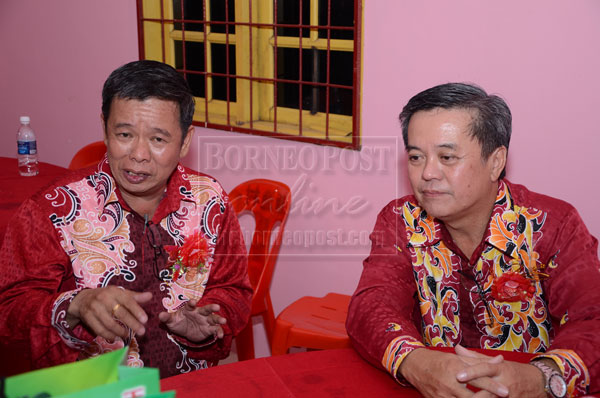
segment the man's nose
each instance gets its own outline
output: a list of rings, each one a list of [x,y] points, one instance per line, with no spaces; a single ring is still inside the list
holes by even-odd
[[[148,161],[150,158],[150,152],[149,143],[141,138],[137,138],[133,143],[131,148],[130,157],[134,160],[139,162]]]
[[[426,158],[424,167],[422,173],[422,179],[427,180],[439,179],[441,174],[440,172],[439,163],[436,158],[427,157],[429,158]]]

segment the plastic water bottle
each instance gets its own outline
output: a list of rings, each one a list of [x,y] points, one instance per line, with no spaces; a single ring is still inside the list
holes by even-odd
[[[19,172],[21,176],[34,176],[38,174],[38,164],[37,147],[35,135],[29,124],[30,120],[29,116],[21,116],[20,119],[21,125],[17,133],[17,139],[18,153],[17,155]]]

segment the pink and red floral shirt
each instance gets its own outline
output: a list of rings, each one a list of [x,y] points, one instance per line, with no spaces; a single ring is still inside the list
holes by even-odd
[[[232,339],[245,325],[249,317],[252,291],[247,274],[247,256],[237,217],[219,183],[212,177],[198,173],[179,165],[170,177],[165,194],[151,221],[132,211],[122,199],[105,157],[98,166],[71,173],[25,202],[12,220],[6,234],[0,257],[0,335],[4,341],[24,342],[34,367],[45,367],[95,355],[128,345],[128,365],[159,367],[162,378],[203,368],[228,355]],[[145,336],[135,336],[131,331],[127,338],[111,342],[92,335],[89,330],[80,324],[71,330],[66,321],[66,311],[72,299],[81,289],[101,287],[114,284],[133,291],[149,291],[153,293],[153,300],[143,307],[149,316]],[[159,323],[158,314],[162,311],[174,312],[191,299],[199,299],[199,306],[211,303],[220,304],[220,314],[227,319],[224,338],[195,344],[169,332]],[[194,267],[174,280],[164,245],[182,245],[185,238],[198,231],[208,244],[207,272],[199,273]]]
[[[380,212],[372,236],[371,255],[365,260],[363,273],[349,308],[347,328],[355,348],[366,358],[395,376],[402,361],[412,350],[422,347],[452,347],[458,344],[468,347],[533,353],[555,360],[566,378],[570,397],[600,389],[600,340],[594,331],[600,330],[600,271],[597,240],[590,235],[576,210],[566,202],[529,191],[525,187],[502,180],[487,230],[482,241],[469,260],[454,243],[443,223],[427,215],[412,195],[392,201]],[[528,283],[528,294],[510,301],[502,301],[492,287],[503,289],[512,286],[506,277],[515,276]]]

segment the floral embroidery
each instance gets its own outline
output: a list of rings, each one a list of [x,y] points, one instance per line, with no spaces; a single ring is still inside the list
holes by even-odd
[[[491,294],[494,299],[498,301],[527,301],[532,298],[536,290],[529,280],[522,275],[513,271],[502,274],[499,278],[495,278],[491,290]]]
[[[209,254],[209,248],[206,241],[199,231],[197,231],[187,238],[182,246],[170,245],[163,246],[170,256],[169,260],[173,263],[171,267],[173,273],[172,281],[177,281],[180,275],[195,267],[197,273],[203,274],[209,271],[205,264]]]

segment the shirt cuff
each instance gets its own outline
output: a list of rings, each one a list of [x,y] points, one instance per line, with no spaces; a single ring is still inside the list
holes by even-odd
[[[169,333],[172,337],[179,344],[190,350],[199,349],[206,347],[213,344],[217,341],[217,335],[212,335],[201,341],[197,342],[193,342],[181,336],[171,333]]]
[[[384,367],[401,385],[410,385],[398,374],[398,370],[405,357],[415,349],[425,347],[425,345],[420,341],[411,336],[399,336],[392,340],[386,348],[382,361]]]
[[[567,396],[571,397],[575,397],[586,394],[589,386],[590,380],[588,369],[578,354],[571,350],[563,349],[555,349],[536,356],[535,359],[547,358],[552,360],[557,364],[561,371],[567,385]]]
[[[82,290],[73,290],[61,293],[53,303],[51,317],[51,324],[57,331],[64,343],[71,348],[78,350],[85,350],[93,339],[91,335],[84,329],[81,323],[71,329],[66,321],[67,311],[73,299]]]

